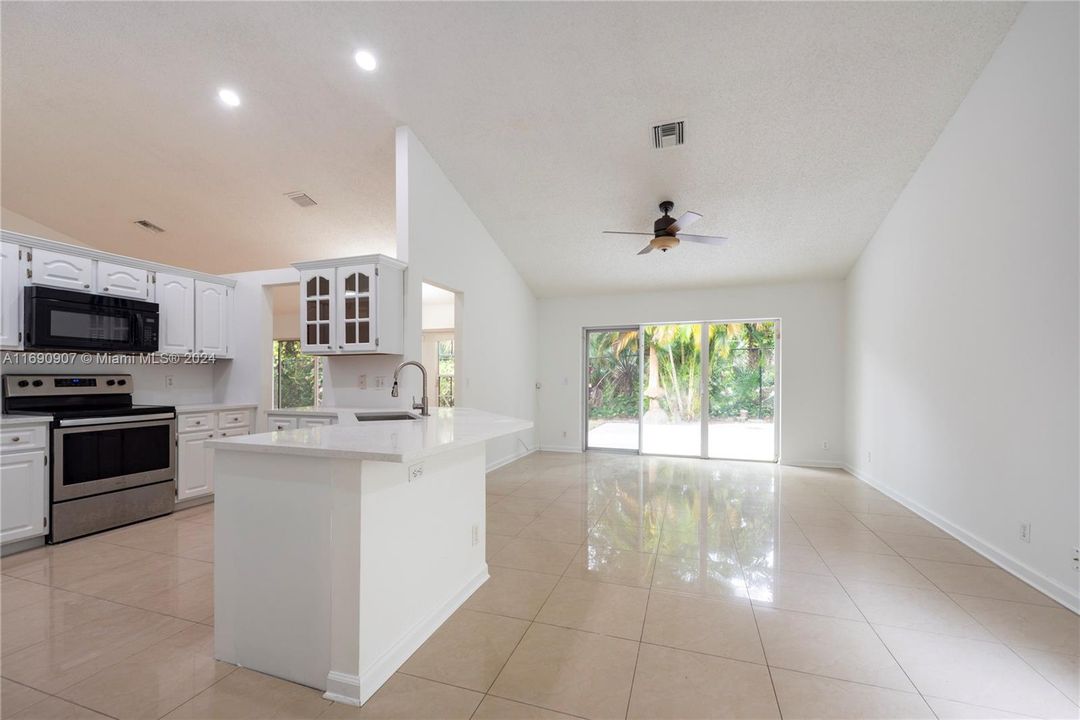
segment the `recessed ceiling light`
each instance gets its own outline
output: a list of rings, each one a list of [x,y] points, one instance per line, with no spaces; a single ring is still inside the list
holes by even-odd
[[[218,90],[218,97],[226,106],[234,108],[240,106],[241,102],[240,96],[233,90],[227,88],[223,88]]]
[[[358,50],[354,56],[355,61],[360,68],[368,72],[371,72],[375,70],[377,66],[377,61],[375,57],[371,52],[364,50]]]

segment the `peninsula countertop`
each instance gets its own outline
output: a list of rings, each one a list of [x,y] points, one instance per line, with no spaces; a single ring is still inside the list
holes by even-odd
[[[370,421],[324,426],[319,426],[208,440],[206,447],[235,451],[328,457],[400,463],[409,462],[453,449],[470,445],[533,428],[533,422],[468,408],[438,408],[428,417],[412,420]]]

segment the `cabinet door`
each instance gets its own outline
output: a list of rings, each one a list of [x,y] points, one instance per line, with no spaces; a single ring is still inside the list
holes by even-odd
[[[318,270],[306,270],[301,272],[300,292],[301,324],[300,330],[301,350],[305,352],[327,352],[333,350],[335,341],[333,336],[334,322],[334,269],[320,269]]]
[[[97,261],[97,291],[104,294],[147,300],[149,296],[149,274],[146,270],[134,268],[103,261]]]
[[[21,347],[20,327],[22,300],[21,285],[19,277],[19,247],[12,243],[0,242],[0,348],[17,349]]]
[[[377,337],[375,324],[377,295],[377,277],[374,264],[341,267],[337,269],[337,330],[338,350],[345,352],[373,352],[377,350]]]
[[[180,501],[212,492],[212,477],[208,460],[208,453],[204,442],[214,436],[214,432],[179,433],[177,457],[178,472],[177,483],[177,500]]]
[[[38,248],[31,251],[31,280],[33,284],[45,285],[74,290],[87,291],[91,289],[92,278],[92,262],[90,258],[54,252]]]
[[[46,482],[44,452],[39,451],[28,453],[15,453],[0,455],[0,542],[6,542],[34,537],[44,534],[46,509]]]
[[[228,356],[229,346],[230,295],[228,286],[196,279],[195,284],[195,346],[197,352],[222,357]]]
[[[159,353],[191,353],[194,349],[195,323],[194,319],[195,303],[195,282],[193,278],[158,272],[156,276],[156,299],[159,306]]]

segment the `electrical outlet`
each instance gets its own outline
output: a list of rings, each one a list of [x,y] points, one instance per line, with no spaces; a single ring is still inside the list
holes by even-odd
[[[479,527],[476,523],[472,527],[472,545],[476,547],[479,543]]]
[[[167,390],[173,388],[175,379],[173,375],[165,375],[165,387]]]
[[[1080,546],[1073,548],[1072,558],[1074,570],[1080,571]]]
[[[358,388],[363,390],[367,389],[367,374],[360,374],[358,377]]]
[[[563,431],[562,434],[562,436],[564,439],[567,438],[567,431]]]
[[[424,467],[423,463],[420,463],[410,466],[409,471],[409,480],[411,481],[419,479],[423,477],[424,471]]]
[[[870,451],[866,451],[866,462],[871,464],[872,460],[872,455]]]
[[[386,380],[387,380],[386,376],[375,376],[375,386],[378,390],[378,388],[384,388],[386,385]]]
[[[1024,521],[1020,523],[1020,538],[1023,542],[1030,543],[1031,539],[1031,526],[1030,522]]]
[[[822,442],[822,449],[827,450],[829,449],[829,443],[827,440]]]

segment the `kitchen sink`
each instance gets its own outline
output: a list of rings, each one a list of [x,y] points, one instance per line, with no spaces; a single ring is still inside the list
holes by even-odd
[[[421,419],[419,415],[406,412],[384,412],[382,413],[356,413],[355,416],[357,420],[362,422],[367,421],[396,421],[417,420]]]

